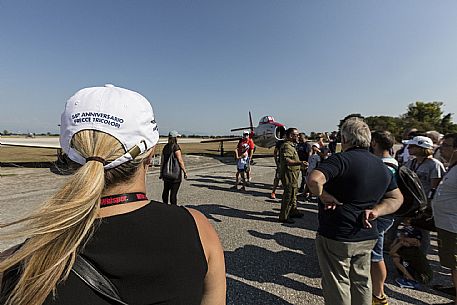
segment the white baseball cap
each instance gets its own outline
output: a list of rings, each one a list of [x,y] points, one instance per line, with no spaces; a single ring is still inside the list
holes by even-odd
[[[81,89],[67,101],[65,108],[61,116],[60,139],[60,144],[63,150],[68,156],[72,160],[82,165],[86,163],[85,158],[81,156],[78,152],[71,147],[71,141],[74,135],[80,131],[85,130],[96,130],[104,132],[113,136],[122,144],[127,153],[113,161],[109,161],[103,168],[108,169],[113,168],[134,159],[138,155],[150,149],[158,142],[159,136],[158,127],[154,118],[153,110],[148,100],[137,92],[107,84],[103,87],[94,87]]]
[[[169,132],[168,136],[170,137],[174,137],[174,138],[182,136],[175,130],[173,130]]]
[[[247,135],[245,134],[249,135],[251,133],[247,130],[244,130],[243,133],[243,135]]]
[[[422,136],[415,136],[413,139],[405,141],[402,143],[409,145],[415,145],[426,149],[433,148],[433,144],[432,140],[428,137]]]

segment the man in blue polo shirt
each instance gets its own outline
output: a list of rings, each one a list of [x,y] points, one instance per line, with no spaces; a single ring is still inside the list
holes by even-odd
[[[319,226],[316,241],[316,247],[320,268],[322,272],[322,286],[326,305],[370,305],[372,301],[372,294],[370,274],[370,261],[371,253],[378,236],[376,221],[377,217],[393,213],[401,206],[403,198],[390,171],[383,163],[381,159],[375,156],[368,151],[371,139],[371,132],[365,122],[358,118],[350,118],[341,126],[342,153],[332,155],[311,172],[308,182],[310,190],[319,197]]]

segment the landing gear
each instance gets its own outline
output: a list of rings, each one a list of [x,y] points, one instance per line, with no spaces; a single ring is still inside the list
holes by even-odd
[[[220,152],[220,156],[223,157],[224,155],[224,143],[225,142],[221,141],[219,147]]]

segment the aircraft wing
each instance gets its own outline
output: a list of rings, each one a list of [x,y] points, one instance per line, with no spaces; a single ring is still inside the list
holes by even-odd
[[[22,138],[16,137],[18,138],[0,138],[0,146],[26,147],[33,148],[61,149],[58,137],[40,138]],[[183,144],[188,143],[200,143],[201,139],[195,138],[180,138],[178,141]],[[161,138],[157,144],[165,144],[168,142],[167,138]]]
[[[241,137],[229,137],[225,138],[217,138],[201,140],[200,143],[206,143],[223,142],[234,141],[238,141],[243,138]]]
[[[8,146],[23,147],[38,148],[59,149],[61,148],[59,143],[59,139],[57,138],[39,138],[33,139],[19,138],[16,138],[12,139],[0,139],[0,146]]]

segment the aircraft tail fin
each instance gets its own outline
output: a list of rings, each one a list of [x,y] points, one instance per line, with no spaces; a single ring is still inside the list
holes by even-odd
[[[249,121],[250,125],[249,127],[245,127],[232,129],[230,130],[231,132],[244,130],[248,129],[253,132],[254,128],[252,120],[251,112],[249,110]]]
[[[253,123],[252,120],[251,112],[249,110],[249,116],[250,126],[250,130],[253,131],[254,129]]]

